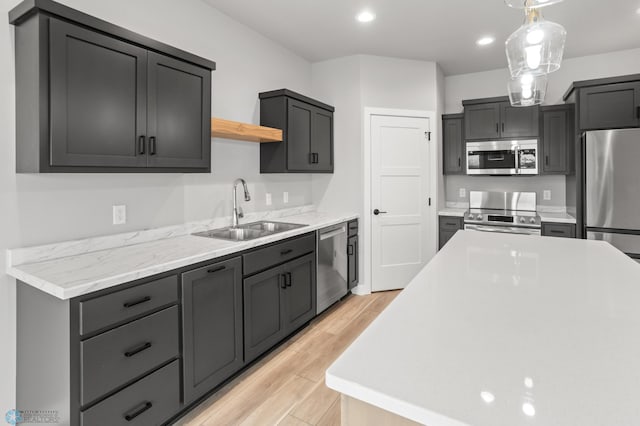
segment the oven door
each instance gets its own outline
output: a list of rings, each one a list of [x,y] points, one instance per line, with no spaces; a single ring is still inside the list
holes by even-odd
[[[527,228],[519,227],[501,226],[483,225],[477,224],[465,224],[464,227],[465,230],[470,230],[482,232],[506,233],[513,234],[540,236],[541,234],[541,229],[537,228]]]
[[[536,175],[538,171],[537,140],[524,140],[522,141],[503,141],[469,142],[466,146],[466,162],[468,175]]]

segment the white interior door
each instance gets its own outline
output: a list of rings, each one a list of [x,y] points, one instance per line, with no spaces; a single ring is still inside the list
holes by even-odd
[[[430,130],[429,118],[374,115],[371,119],[371,151],[372,263],[372,291],[380,291],[404,288],[427,262],[430,212],[429,205],[430,181],[429,183],[430,152],[427,134]]]

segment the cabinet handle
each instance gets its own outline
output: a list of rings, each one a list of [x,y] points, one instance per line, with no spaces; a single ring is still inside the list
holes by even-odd
[[[499,123],[496,123],[496,133],[500,132],[499,131]]]
[[[505,130],[505,124],[503,121],[502,126],[502,132],[506,131]]]
[[[640,118],[640,106],[637,106],[636,109],[636,115],[639,120]]]
[[[215,268],[209,269],[208,268],[207,273],[215,273],[223,270],[226,269],[226,266],[220,266]]]
[[[149,138],[149,155],[155,155],[156,153],[156,138],[152,136],[152,137]]]
[[[315,159],[315,164],[318,164],[319,162],[319,155],[318,153],[314,153]]]
[[[125,308],[130,308],[143,303],[147,302],[151,300],[151,296],[147,296],[140,299],[133,301],[124,303],[123,306]]]
[[[458,161],[458,167],[462,166],[461,165],[461,159],[459,156]]]
[[[125,414],[124,418],[128,421],[131,421],[143,413],[153,407],[153,403],[146,401],[141,408],[137,409],[130,413],[126,414]]]
[[[125,357],[131,357],[135,355],[152,347],[152,344],[149,342],[147,342],[142,345],[138,347],[124,353]]]
[[[145,137],[144,135],[140,135],[138,141],[138,151],[139,155],[144,155],[145,153]]]
[[[287,250],[283,250],[279,253],[283,256],[289,254],[293,252],[293,249],[285,249]]]
[[[309,162],[310,164],[314,164],[314,153],[309,153]]]
[[[565,234],[565,232],[560,230],[550,230],[551,233],[556,234]]]
[[[286,284],[286,274],[282,274],[279,276],[280,282],[280,286],[282,289],[286,289],[287,285]]]
[[[287,279],[286,281],[286,285],[287,287],[291,287],[292,285],[292,276],[291,272],[287,272],[286,275]]]
[[[348,245],[347,250],[347,254],[350,256],[354,254],[354,246],[352,245]]]
[[[547,154],[545,157],[545,163],[548,167],[549,163],[549,157]]]

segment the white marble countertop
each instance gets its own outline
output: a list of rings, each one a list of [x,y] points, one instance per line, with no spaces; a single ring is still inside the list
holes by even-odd
[[[441,216],[447,216],[464,217],[465,214],[468,210],[468,208],[460,208],[446,207],[448,208],[441,209],[438,211],[438,215]]]
[[[120,246],[32,263],[17,264],[9,262],[6,273],[15,278],[54,296],[64,300],[182,267],[239,252],[255,247],[310,232],[321,228],[357,218],[357,214],[330,214],[311,211],[278,218],[278,221],[309,225],[301,228],[249,241],[235,242],[195,236],[189,234],[154,240],[137,244]],[[90,243],[78,241],[70,243],[60,243],[65,250],[85,246]],[[45,252],[56,252],[56,245],[47,245],[46,250],[28,249],[37,256]],[[13,259],[27,257],[21,253],[13,255]]]
[[[566,213],[558,212],[553,212],[537,211],[540,217],[542,222],[561,223],[566,223],[575,224],[577,220],[572,216]]]
[[[459,231],[389,306],[326,371],[326,383],[331,389],[428,426],[609,425],[640,425],[640,405],[640,265],[607,243],[587,240],[522,236],[508,234]]]

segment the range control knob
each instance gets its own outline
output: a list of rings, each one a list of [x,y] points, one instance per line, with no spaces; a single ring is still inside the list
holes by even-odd
[[[525,218],[523,217],[521,217],[520,220],[521,223],[525,223]]]
[[[477,214],[476,216],[476,220],[482,220],[483,217],[482,214]]]
[[[536,219],[534,218],[530,218],[530,222],[531,224],[535,224],[536,223]]]

